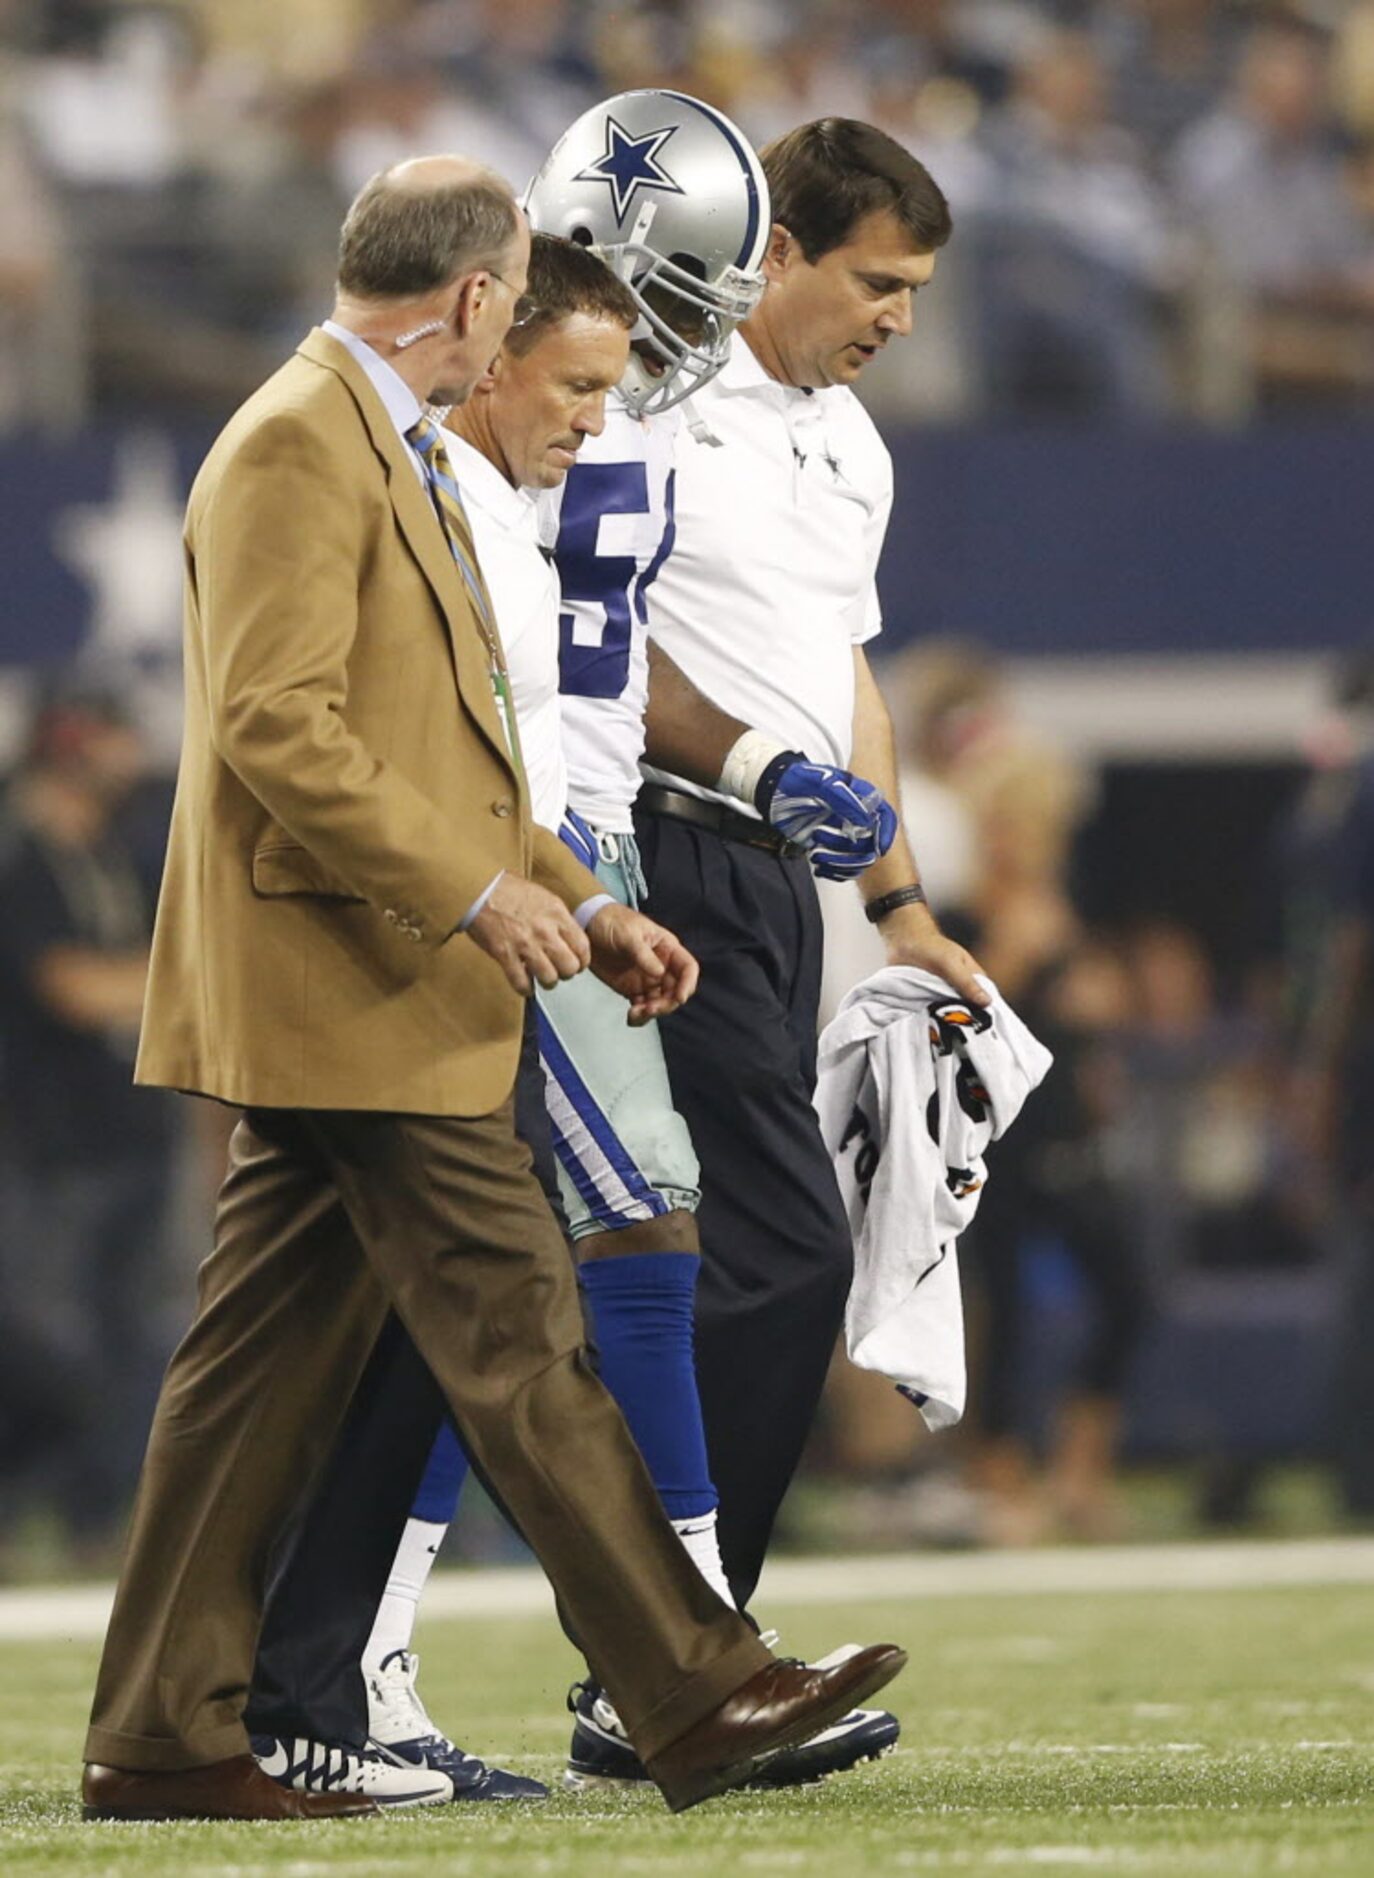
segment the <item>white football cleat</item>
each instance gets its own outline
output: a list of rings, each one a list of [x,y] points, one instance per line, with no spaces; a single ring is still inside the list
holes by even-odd
[[[401,1766],[424,1767],[449,1777],[454,1801],[524,1801],[548,1798],[548,1788],[532,1778],[490,1765],[454,1744],[430,1719],[416,1687],[419,1657],[399,1648],[365,1676],[369,1713],[369,1750]]]
[[[446,1774],[407,1762],[398,1763],[372,1755],[301,1738],[283,1739],[267,1736],[253,1736],[252,1749],[262,1771],[283,1786],[314,1793],[345,1792],[366,1795],[379,1806],[413,1806],[445,1803],[453,1799],[453,1784]]]

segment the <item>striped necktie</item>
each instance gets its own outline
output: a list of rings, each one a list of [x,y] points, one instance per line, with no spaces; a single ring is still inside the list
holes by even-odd
[[[438,425],[422,414],[408,429],[405,435],[424,463],[427,480],[442,528],[472,604],[475,619],[488,656],[492,685],[504,722],[508,745],[518,773],[525,775],[514,705],[491,597],[479,562],[467,512]]]

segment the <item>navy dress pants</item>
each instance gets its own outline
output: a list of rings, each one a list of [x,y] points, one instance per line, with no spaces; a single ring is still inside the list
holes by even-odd
[[[691,1001],[661,1025],[674,1102],[688,1124],[702,1168],[702,1270],[697,1292],[697,1368],[712,1475],[720,1496],[719,1535],[726,1572],[741,1609],[754,1593],[776,1516],[810,1431],[842,1321],[852,1273],[852,1236],[811,1100],[815,1082],[822,951],[821,915],[809,866],[804,857],[784,858],[677,819],[641,812],[636,828],[650,892],[645,911],[674,931],[701,962],[700,987]]]

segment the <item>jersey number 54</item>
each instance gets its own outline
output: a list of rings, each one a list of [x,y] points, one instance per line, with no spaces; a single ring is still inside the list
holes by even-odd
[[[555,556],[565,608],[560,614],[560,690],[564,695],[609,699],[620,698],[628,682],[635,625],[647,627],[647,591],[672,549],[674,537],[674,478],[670,474],[665,489],[665,528],[651,559],[642,568],[635,554],[602,554],[599,549],[602,519],[611,515],[649,515],[646,467],[642,462],[577,464],[569,472],[564,493]]]

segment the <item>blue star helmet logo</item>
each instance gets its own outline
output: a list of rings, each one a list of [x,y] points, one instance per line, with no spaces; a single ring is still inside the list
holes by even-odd
[[[624,222],[638,188],[644,188],[679,194],[685,193],[659,162],[659,154],[678,128],[673,126],[635,137],[612,117],[608,116],[606,123],[607,147],[604,154],[575,177],[578,182],[603,181],[611,188],[617,224]]]

